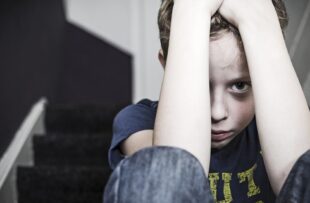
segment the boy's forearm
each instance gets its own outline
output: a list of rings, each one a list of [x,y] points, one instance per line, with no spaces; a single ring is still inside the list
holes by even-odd
[[[280,26],[276,19],[269,22],[255,22],[258,24],[245,24],[240,26],[239,30],[243,41],[249,68],[255,102],[256,119],[266,168],[271,181],[272,186],[276,193],[279,192],[293,164],[300,155],[310,148],[310,116],[306,100],[290,59],[281,31]]]
[[[210,159],[211,137],[210,99],[209,90],[209,44],[210,22],[211,16],[200,7],[194,5],[194,1],[176,1],[174,7],[172,17],[170,41],[168,54],[157,113],[154,130],[154,137],[153,144],[171,146],[182,148],[190,152],[199,159],[205,170],[206,174],[208,173]]]

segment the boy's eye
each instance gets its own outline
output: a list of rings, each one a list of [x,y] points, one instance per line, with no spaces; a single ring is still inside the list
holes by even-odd
[[[242,93],[248,91],[250,87],[250,84],[249,84],[245,82],[237,82],[232,85],[232,90],[238,93]]]

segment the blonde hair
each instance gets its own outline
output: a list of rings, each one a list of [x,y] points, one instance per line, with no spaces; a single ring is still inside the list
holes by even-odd
[[[162,2],[158,14],[158,23],[161,46],[164,56],[165,61],[167,59],[169,42],[172,12],[174,3],[174,0],[162,0]],[[210,37],[215,39],[223,33],[230,31],[234,33],[239,39],[239,42],[242,43],[241,37],[239,31],[235,26],[231,24],[225,19],[217,12],[211,17],[211,22]],[[281,27],[283,35],[284,37],[284,30],[288,23],[288,18],[286,8],[284,2],[281,0],[271,0],[276,10]]]

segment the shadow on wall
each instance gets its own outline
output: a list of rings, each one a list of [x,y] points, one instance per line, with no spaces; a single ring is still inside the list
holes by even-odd
[[[0,4],[0,23],[1,27],[0,38],[0,98],[0,119],[1,123],[0,134],[0,154],[2,155],[30,108],[40,97],[45,96],[51,103],[78,104],[93,103],[100,104],[127,103],[131,102],[131,74],[131,56],[118,50],[107,43],[66,22],[62,0],[49,1],[45,0],[30,0],[26,1],[10,0],[3,0]]]

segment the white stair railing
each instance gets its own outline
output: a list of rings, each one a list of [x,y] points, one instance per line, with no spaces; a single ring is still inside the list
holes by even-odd
[[[45,106],[47,102],[46,98],[42,98],[34,105],[19,129],[15,135],[11,143],[2,157],[0,161],[0,203],[17,203],[18,200],[16,182],[16,170],[17,166],[32,166],[33,164],[32,136],[35,134],[44,134],[45,130],[43,121],[45,112]]]

